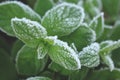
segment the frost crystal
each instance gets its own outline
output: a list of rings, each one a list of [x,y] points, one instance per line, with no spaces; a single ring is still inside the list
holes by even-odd
[[[95,67],[99,65],[100,61],[99,54],[98,55],[100,47],[98,43],[92,43],[91,45],[84,48],[83,49],[79,54],[79,57],[82,65],[84,66],[91,67]]]

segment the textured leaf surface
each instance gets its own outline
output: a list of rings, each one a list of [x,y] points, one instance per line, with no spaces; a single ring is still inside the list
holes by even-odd
[[[83,49],[79,54],[79,58],[81,62],[82,67],[83,66],[90,67],[95,67],[99,65],[100,63],[99,53],[98,55],[100,48],[100,47],[98,43],[92,43],[92,44],[84,48]]]
[[[52,35],[53,37],[53,35],[64,36],[69,34],[78,28],[78,27],[82,22],[84,18],[84,12],[82,8],[76,5],[68,3],[64,3],[60,4],[48,11],[45,15],[42,20],[42,24],[46,29],[48,33],[48,35]]]
[[[100,14],[93,18],[93,19],[89,25],[96,33],[96,37],[98,38],[102,35],[104,28],[104,22],[103,13]]]
[[[48,53],[53,62],[54,62],[60,65],[61,67],[62,65],[65,69],[72,70],[80,69],[81,66],[80,63],[79,59],[77,55],[74,50],[70,47],[69,47],[67,43],[59,40],[57,39],[52,40],[55,42],[51,45],[51,46],[49,50],[49,53]]]
[[[31,77],[26,79],[27,80],[52,80],[46,77]]]
[[[18,18],[14,18],[10,21],[12,22],[12,26],[13,30],[15,33],[16,37],[17,37],[25,43],[30,46],[34,46],[38,45],[39,41],[43,38],[47,36],[47,33],[45,28],[43,27],[38,23],[34,21],[29,20],[29,19],[24,18],[20,19]]]
[[[28,46],[23,46],[19,51],[16,58],[16,65],[18,73],[22,75],[26,75],[30,76],[31,75],[35,75],[41,71],[42,71],[45,65],[45,60],[41,59],[38,59],[38,58],[37,54],[36,49],[27,47]]]
[[[47,44],[41,43],[40,43],[37,49],[38,57],[38,59],[43,59],[46,55],[48,53],[49,47]]]
[[[1,30],[9,35],[14,36],[15,36],[13,31],[10,25],[11,25],[11,18],[17,17],[20,18],[25,17],[32,20],[40,22],[41,19],[39,15],[32,10],[31,8],[20,2],[12,1],[5,1],[7,2],[0,3],[0,30]]]
[[[101,46],[106,45],[100,50],[100,54],[103,55],[109,54],[110,52],[120,47],[120,40],[116,41],[105,41],[101,43]]]
[[[77,48],[79,51],[83,49],[82,48],[95,41],[96,39],[96,35],[94,31],[85,24],[81,24],[83,25],[79,26],[79,28],[72,33],[70,35],[61,37],[62,40],[68,42],[69,44],[74,43]]]

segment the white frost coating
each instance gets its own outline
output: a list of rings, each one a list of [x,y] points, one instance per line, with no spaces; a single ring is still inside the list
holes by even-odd
[[[105,56],[104,55],[105,65],[106,63],[109,67],[111,72],[113,69],[114,71],[115,66],[114,68],[114,63],[109,55]]]
[[[79,54],[79,57],[81,61],[81,63],[83,66],[92,67],[96,67],[99,63],[100,62],[99,59],[99,53],[98,55],[100,48],[100,47],[98,43],[92,43],[91,45],[84,48],[83,49]]]
[[[25,80],[52,80],[46,77],[41,77],[35,76],[37,77],[30,77]]]
[[[20,24],[22,29],[22,27],[23,27],[24,31],[30,33],[32,33],[36,39],[39,39],[41,37],[45,37],[43,36],[47,34],[47,33],[45,28],[41,26],[38,22],[29,20],[30,19],[22,18],[23,19],[16,18],[12,18],[11,22],[13,22],[17,24]],[[15,32],[18,31],[15,29],[15,25],[14,27],[12,23],[12,26]],[[22,26],[24,24],[21,23],[23,23],[27,26]],[[25,36],[25,34],[22,35],[22,34],[19,35]],[[41,35],[42,32],[43,35]],[[27,35],[26,38],[28,37]],[[25,28],[26,28],[26,29],[25,30]]]
[[[66,53],[63,53],[66,55],[67,53],[67,56],[63,56],[74,60],[75,60],[74,63],[75,61],[77,65],[76,69],[80,69],[81,67],[80,61],[77,54],[76,53],[71,47],[69,47],[67,43],[57,39],[57,36],[53,37],[54,36],[50,36],[45,39],[48,39],[53,41],[53,44],[51,45],[56,46],[62,47],[59,49],[63,48],[64,51],[66,51]],[[58,60],[62,62],[58,62],[63,65],[60,66],[66,67],[64,68],[68,69],[68,65],[70,65],[67,61],[65,58],[64,61]],[[61,56],[58,56],[59,58],[58,59],[60,59],[60,57],[61,57],[62,60],[63,58]],[[62,50],[58,50],[61,52],[62,54]],[[57,53],[56,52],[56,54],[57,54]],[[73,64],[73,66],[74,66],[74,65]],[[73,70],[74,70],[74,69],[73,68]]]
[[[43,17],[41,22],[44,27],[46,27],[46,28],[48,32],[48,34],[52,35],[56,35],[61,36],[68,35],[78,28],[81,24],[83,21],[85,16],[83,8],[78,6],[74,4],[68,3],[63,3],[61,4],[60,4],[56,6],[47,12]]]
[[[64,7],[62,6],[69,6],[74,7],[81,10],[82,11],[79,11],[83,13],[81,17],[82,22],[81,20],[82,23],[85,17],[84,10],[83,8],[71,3],[64,3],[66,2],[63,3],[58,5],[54,7],[45,14],[45,16],[43,16],[42,21],[44,20],[44,17],[48,15],[50,11],[56,9],[60,7],[63,7],[62,9],[64,9]],[[61,11],[58,12],[61,13]],[[80,22],[79,26],[81,24]]]
[[[91,26],[91,25],[95,20],[96,22],[99,17],[104,15],[103,11],[102,13],[101,13],[95,17],[93,19],[90,23],[89,26]],[[105,21],[103,20],[102,19],[103,22],[102,23]]]
[[[109,45],[106,46],[100,50],[100,54],[107,54],[113,50],[114,50],[120,47],[120,40],[116,41],[111,42],[113,41],[111,41]]]

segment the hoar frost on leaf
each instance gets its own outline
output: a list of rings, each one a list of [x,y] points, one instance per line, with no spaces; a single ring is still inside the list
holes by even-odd
[[[1,3],[0,4],[0,20],[1,18],[0,23],[0,30],[11,36],[15,36],[15,35],[11,27],[10,28],[10,23],[11,19],[15,17],[19,17],[20,18],[25,17],[34,21],[42,22],[41,21],[41,17],[28,6],[18,1],[6,1]]]
[[[100,48],[100,47],[98,43],[92,43],[92,44],[84,48],[83,49],[79,54],[79,58],[81,62],[82,67],[83,66],[90,67],[95,67],[99,65],[100,61],[99,54],[98,55]]]
[[[50,78],[46,77],[41,77],[35,76],[37,77],[30,77],[25,80],[52,80]]]
[[[32,21],[28,19],[24,18],[20,19],[18,18],[14,18],[11,20],[12,26],[12,28],[15,33],[16,37],[17,37],[29,46],[32,47],[30,46],[34,46],[38,45],[38,44],[41,39],[46,37],[47,35],[46,29],[40,25],[40,24],[35,21]]]
[[[81,22],[82,23],[85,16],[83,8],[78,6],[74,4],[67,3],[63,3],[61,4],[60,4],[56,6],[47,12],[43,18],[42,17],[42,22],[41,22],[42,24],[46,29],[48,33],[48,35],[50,35],[55,36],[53,35],[63,36],[68,35],[79,27],[80,24],[81,26]]]
[[[76,53],[71,47],[69,47],[67,43],[62,41],[55,38],[53,38],[53,44],[51,44],[51,46],[49,50],[48,54],[52,60],[54,62],[62,66],[66,69],[71,70],[76,70],[81,68],[80,61],[77,54]],[[48,39],[50,39],[49,37]]]
[[[104,54],[104,55],[108,54],[112,51],[120,47],[120,40],[116,41],[107,41],[104,42],[100,43],[103,44],[104,43],[105,45],[105,42],[107,43],[108,42],[110,43],[108,44],[100,50],[100,54]]]

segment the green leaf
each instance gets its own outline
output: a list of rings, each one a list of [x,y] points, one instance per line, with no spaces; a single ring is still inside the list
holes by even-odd
[[[63,3],[61,4],[60,4],[56,6],[50,10],[46,13],[42,20],[42,24],[46,29],[48,33],[48,35],[54,36],[53,35],[63,36],[68,35],[74,31],[80,26],[83,21],[85,15],[83,10],[84,9],[76,5],[68,3]]]
[[[42,16],[44,15],[46,11],[47,11],[53,7],[53,3],[52,0],[37,0],[35,5],[34,8],[35,11]],[[46,7],[46,5],[47,5],[47,6]]]
[[[66,69],[71,70],[75,70],[80,69],[81,66],[80,63],[78,56],[74,50],[70,47],[69,47],[67,43],[54,38],[53,39],[51,38],[49,37],[47,38],[50,42],[51,43],[52,40],[53,42],[54,43],[50,45],[52,46],[50,46],[48,54],[52,60],[54,62],[58,64]],[[51,39],[51,41],[49,40]]]
[[[43,41],[43,43],[40,43],[37,49],[38,57],[38,59],[43,59],[46,55],[48,53],[49,47],[47,43],[46,45]]]
[[[45,66],[46,61],[43,59],[38,59],[38,58],[37,54],[36,49],[25,46],[23,46],[19,51],[16,58],[16,66],[18,73],[22,75],[26,75],[29,76],[38,74],[41,70],[42,71]]]
[[[104,41],[100,43],[101,49],[99,53],[104,63],[109,67],[111,71],[114,69],[114,63],[112,59],[111,58],[110,54],[111,52],[119,47],[120,47],[120,40],[116,41],[107,40],[109,41]],[[114,55],[114,54],[113,53],[113,55]]]
[[[25,79],[27,80],[52,80],[50,78],[44,77],[31,77],[29,78]]]
[[[104,29],[103,33],[97,41],[99,42],[111,39],[112,36],[111,35],[114,28],[113,26],[109,25],[104,25]],[[117,35],[118,35],[118,34],[117,33]],[[117,40],[118,40],[118,39],[117,38]]]
[[[99,4],[100,0],[99,1],[98,3],[98,0],[86,0],[85,2],[84,0],[83,6],[85,10],[85,11],[91,18],[95,16],[101,12],[100,8],[101,4],[100,3]]]
[[[75,71],[71,74],[69,76],[69,80],[86,80],[83,78],[87,77],[87,72],[88,74],[89,69],[85,67],[83,67],[79,70]]]
[[[11,52],[11,56],[13,60],[15,60],[17,53],[21,48],[24,44],[22,41],[18,40],[16,40],[13,45]]]
[[[104,70],[95,71],[95,70],[88,75],[88,77],[86,77],[86,80],[119,80],[120,78],[120,69],[115,69],[112,71],[111,71],[108,69],[102,69]]]
[[[47,35],[46,29],[40,25],[40,24],[35,21],[32,21],[28,19],[24,18],[21,19],[17,18],[13,18],[11,21],[13,30],[15,33],[16,37],[17,37],[29,46],[32,47],[36,47],[39,43],[41,39],[46,37]]]
[[[92,28],[96,33],[96,37],[98,38],[102,35],[104,28],[104,22],[103,13],[98,14],[96,17],[93,18],[93,19],[90,23],[89,25],[91,29]]]
[[[92,44],[84,48],[83,49],[79,54],[79,58],[81,62],[82,67],[83,66],[89,67],[92,68],[90,67],[95,67],[99,65],[100,63],[100,58],[98,52],[99,54],[100,47],[98,43],[92,43]]]
[[[11,58],[6,51],[7,50],[3,50],[1,47],[0,50],[0,80],[17,80],[17,72],[15,68],[15,66]]]
[[[113,50],[111,54],[113,55],[111,56],[114,63],[115,67],[119,68],[120,66],[120,56],[119,58],[120,54],[120,48],[119,48],[115,50]]]
[[[17,17],[20,18],[25,17],[32,20],[40,22],[41,20],[40,16],[31,9],[31,8],[24,4],[20,2],[14,1],[5,1],[7,2],[0,3],[0,30],[1,30],[7,34],[11,36],[15,36],[13,31],[10,25],[11,25],[11,18]]]
[[[83,25],[79,26],[79,28],[70,34],[71,35],[61,37],[60,39],[62,39],[64,41],[68,42],[69,44],[74,43],[77,48],[79,51],[83,49],[82,48],[95,41],[96,39],[96,35],[94,31],[85,24],[81,24]]]
[[[106,56],[102,56],[102,58],[105,64],[109,67],[110,71],[114,70],[115,66],[114,68],[114,63],[110,56],[108,55],[104,55]]]
[[[74,71],[72,70],[68,70],[58,64],[57,64],[53,62],[51,62],[48,68],[53,71],[56,72],[60,73],[60,74],[68,76],[69,75]]]
[[[101,43],[101,45],[106,44],[108,44],[102,48],[99,53],[99,54],[103,55],[107,55],[108,54],[112,51],[120,47],[120,40],[116,41],[112,41],[108,42],[110,41],[105,41]]]

